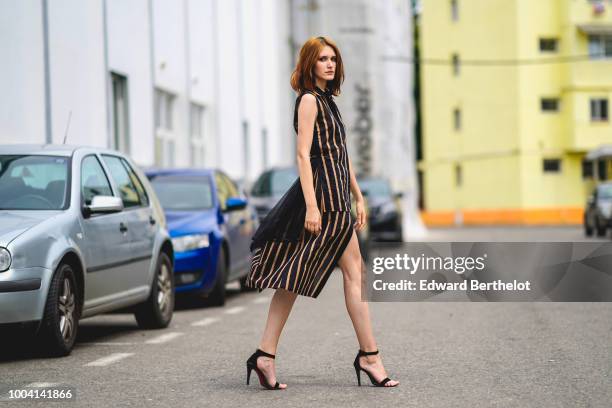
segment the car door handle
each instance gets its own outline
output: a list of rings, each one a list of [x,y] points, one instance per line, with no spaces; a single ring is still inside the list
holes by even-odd
[[[156,221],[154,217],[152,215],[151,217],[150,215],[149,220],[150,225],[155,225],[156,223]]]
[[[119,230],[123,233],[127,232],[128,230],[127,226],[122,222],[121,221],[119,228]]]

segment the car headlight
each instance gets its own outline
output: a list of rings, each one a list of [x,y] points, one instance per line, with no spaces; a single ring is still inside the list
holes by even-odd
[[[4,271],[8,270],[11,264],[11,255],[9,251],[5,248],[0,248],[0,272],[4,272]]]
[[[203,248],[209,246],[209,236],[206,234],[195,234],[193,235],[189,235],[173,238],[172,237],[172,242],[175,252],[184,252],[195,249]]]

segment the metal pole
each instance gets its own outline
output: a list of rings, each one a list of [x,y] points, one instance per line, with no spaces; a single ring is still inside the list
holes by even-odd
[[[187,109],[187,138],[188,152],[192,152],[191,143],[191,139],[193,134],[191,100],[191,89],[190,48],[190,40],[189,9],[189,0],[184,0],[184,23],[185,61],[185,72],[186,80],[185,85],[186,87],[185,94]],[[193,161],[193,155],[190,153],[189,163],[193,166],[197,165]]]
[[[42,0],[43,37],[44,67],[44,80],[45,102],[45,142],[48,144],[52,143],[52,114],[50,74],[49,40],[48,17],[48,7],[47,0]]]
[[[104,72],[105,90],[107,121],[107,147],[112,148],[119,149],[121,146],[115,145],[113,135],[114,135],[113,122],[114,118],[113,105],[111,99],[111,81],[109,69],[108,46],[107,10],[107,4],[106,0],[103,0],[102,4],[103,8],[103,34],[104,56]]]

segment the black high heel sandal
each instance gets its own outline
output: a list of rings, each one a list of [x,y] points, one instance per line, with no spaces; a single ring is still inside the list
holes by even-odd
[[[261,356],[265,356],[270,358],[275,359],[275,355],[270,354],[263,351],[258,348],[255,353],[250,356],[246,363],[247,367],[247,385],[249,385],[251,370],[255,370],[258,376],[260,384],[269,390],[277,390],[281,389],[278,380],[272,387],[268,382],[266,377],[262,371],[257,367],[257,358]]]
[[[379,350],[368,352],[363,351],[360,349],[356,357],[354,362],[354,366],[356,373],[359,387],[361,386],[360,373],[362,369],[368,376],[372,384],[379,387],[384,387],[387,382],[392,381],[388,376],[379,382],[376,381],[372,374],[361,366],[359,360],[360,356],[375,355],[379,353]],[[389,386],[394,388],[397,385]]]

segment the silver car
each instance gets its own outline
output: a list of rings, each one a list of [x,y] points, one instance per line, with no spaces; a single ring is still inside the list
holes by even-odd
[[[95,148],[59,145],[0,145],[0,324],[30,322],[42,346],[52,355],[66,355],[70,353],[76,337],[79,319],[118,309],[133,311],[140,328],[164,328],[170,323],[174,308],[174,255],[163,212],[155,194],[146,177],[130,159],[115,151]]]

